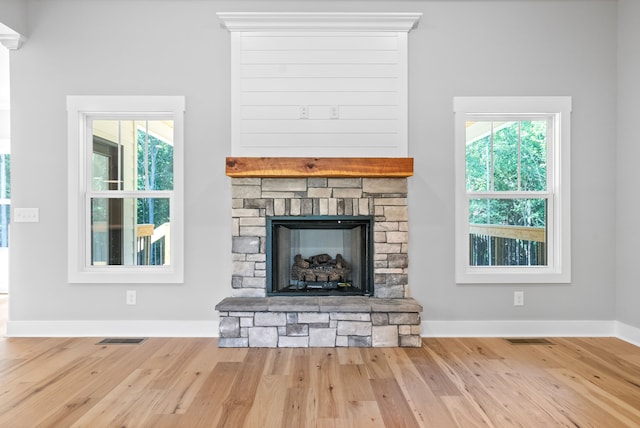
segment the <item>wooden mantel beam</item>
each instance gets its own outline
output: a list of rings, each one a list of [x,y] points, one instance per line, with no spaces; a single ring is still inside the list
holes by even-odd
[[[413,176],[413,158],[310,158],[288,157],[226,157],[226,176],[237,178],[259,177],[266,178],[319,177],[345,178],[352,177],[383,178],[397,178]]]

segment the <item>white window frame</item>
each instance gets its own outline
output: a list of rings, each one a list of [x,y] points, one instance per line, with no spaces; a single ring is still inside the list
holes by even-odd
[[[184,283],[184,187],[183,183],[184,135],[185,96],[67,96],[68,124],[68,282],[73,283]],[[91,147],[87,140],[90,136],[87,126],[89,120],[102,118],[115,119],[149,118],[160,116],[171,116],[174,125],[173,174],[174,185],[170,209],[171,217],[170,264],[166,266],[91,266],[87,255],[90,249],[90,228],[87,210],[88,184],[89,183],[87,161]]]
[[[570,166],[570,117],[572,105],[571,96],[547,96],[515,97],[453,97],[455,131],[455,217],[456,221],[455,246],[456,283],[471,284],[558,283],[571,283]],[[525,117],[546,116],[551,117],[553,123],[552,138],[547,148],[548,158],[547,174],[548,190],[543,195],[548,198],[547,239],[548,262],[546,266],[469,266],[469,214],[468,201],[474,195],[466,190],[466,121],[475,118],[502,118],[516,115],[520,121]]]

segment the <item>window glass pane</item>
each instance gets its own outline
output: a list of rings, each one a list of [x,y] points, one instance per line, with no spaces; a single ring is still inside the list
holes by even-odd
[[[114,120],[96,120],[92,121],[92,142],[93,146],[92,155],[92,189],[97,191],[104,190],[120,190],[120,159],[119,152],[121,151],[120,142],[121,132],[120,121]]]
[[[547,167],[547,143],[546,139],[547,133],[547,120],[540,121],[525,121],[521,122],[521,188],[525,191],[546,191]]]
[[[10,205],[6,204],[2,204],[0,207],[0,247],[8,247],[9,239],[10,210]]]
[[[10,197],[10,154],[3,153],[5,154],[0,154],[0,247],[8,247],[9,235],[10,213],[10,205],[8,204]]]
[[[173,120],[92,120],[92,126],[93,132],[92,189],[97,191],[104,190],[122,190],[126,191],[147,190],[173,190]]]
[[[91,242],[92,247],[91,264],[95,266],[114,265],[130,266],[135,265],[168,265],[170,261],[169,249],[170,225],[170,200],[166,198],[91,198]]]
[[[508,122],[488,121],[468,121],[466,127],[466,191],[545,191],[547,179],[547,120],[538,121],[512,121]]]
[[[164,120],[160,121],[136,121],[137,137],[137,190],[173,190],[173,121],[169,120]]]
[[[547,265],[546,246],[546,232],[547,202],[545,198],[525,198],[521,199],[470,199],[469,204],[470,243],[469,264],[473,266],[494,266],[499,265],[524,266]]]
[[[10,178],[11,164],[11,154],[0,154],[0,199],[10,199],[10,194],[11,182]]]
[[[493,190],[498,191],[518,191],[518,149],[519,127],[518,122],[508,122],[501,124],[494,122],[493,153],[493,175],[494,185]]]
[[[466,189],[469,191],[489,191],[491,187],[491,122],[483,121],[468,121],[466,125]]]

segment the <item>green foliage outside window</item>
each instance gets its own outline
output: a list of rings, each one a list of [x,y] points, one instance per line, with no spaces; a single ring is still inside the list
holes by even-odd
[[[477,192],[480,196],[483,192],[516,192],[545,191],[547,174],[547,121],[515,121],[511,122],[474,122],[473,126],[486,127],[487,133],[466,144],[466,191]],[[492,198],[479,198],[470,200],[469,222],[473,224],[500,224],[535,227],[544,227],[546,223],[546,199],[526,198],[514,198],[502,199],[494,194]]]
[[[137,190],[173,190],[173,146],[139,129],[137,133]],[[157,227],[169,221],[170,217],[168,200],[163,198],[138,198],[137,211],[138,224],[153,224]]]

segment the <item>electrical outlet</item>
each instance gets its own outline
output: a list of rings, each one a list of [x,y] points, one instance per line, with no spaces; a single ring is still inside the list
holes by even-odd
[[[300,119],[308,119],[309,117],[309,111],[308,106],[300,106]]]
[[[515,291],[514,294],[514,306],[524,306],[524,291]]]
[[[339,107],[337,106],[331,106],[330,109],[330,119],[339,119],[340,116],[339,111]]]
[[[126,301],[127,305],[136,305],[136,299],[137,299],[135,290],[127,290],[126,295]]]
[[[14,208],[13,213],[13,219],[12,217],[13,222],[39,222],[39,208]]]

